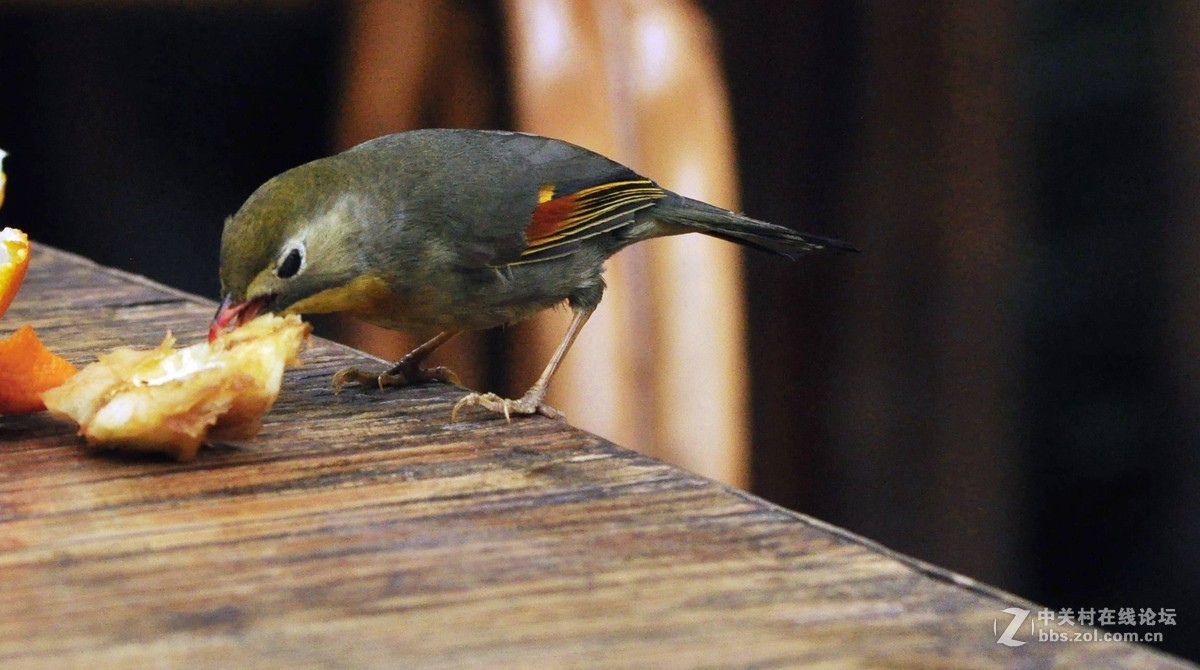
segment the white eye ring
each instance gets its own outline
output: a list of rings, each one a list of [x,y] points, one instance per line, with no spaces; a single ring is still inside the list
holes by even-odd
[[[281,279],[290,279],[300,274],[304,269],[306,265],[306,256],[303,244],[294,244],[287,247],[276,264],[275,275]]]

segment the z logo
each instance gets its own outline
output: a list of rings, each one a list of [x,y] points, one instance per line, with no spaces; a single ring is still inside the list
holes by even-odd
[[[1000,610],[1013,616],[1012,620],[1004,631],[998,635],[997,643],[1012,647],[1018,647],[1026,644],[1025,641],[1016,640],[1014,636],[1029,615],[1029,610],[1013,607]],[[993,632],[996,633],[998,626],[994,619],[993,626]]]

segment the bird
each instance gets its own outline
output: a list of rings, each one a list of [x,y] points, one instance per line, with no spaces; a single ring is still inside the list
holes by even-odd
[[[223,299],[210,325],[209,340],[263,313],[298,314],[345,312],[387,329],[438,333],[381,373],[348,368],[333,375],[334,393],[351,383],[384,387],[435,381],[458,383],[456,374],[444,367],[422,367],[431,354],[459,333],[505,325],[565,303],[573,313],[568,328],[541,375],[521,398],[503,398],[494,393],[470,392],[454,405],[451,421],[465,408],[480,407],[506,416],[540,414],[558,419],[562,414],[544,402],[550,380],[602,298],[604,262],[622,248],[647,239],[695,232],[790,258],[817,251],[854,252],[858,249],[843,241],[801,233],[677,194],[612,159],[566,141],[516,131],[459,129],[420,129],[386,135],[285,171],[263,183],[223,225],[218,271]]]

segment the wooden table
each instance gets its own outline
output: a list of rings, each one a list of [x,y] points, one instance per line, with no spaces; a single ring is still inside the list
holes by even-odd
[[[613,445],[561,422],[472,415],[466,422],[447,423],[460,389],[438,384],[386,392],[353,389],[333,397],[328,380],[335,370],[351,364],[382,365],[360,353],[319,339],[307,352],[304,367],[288,373],[282,395],[257,439],[205,448],[193,463],[86,453],[70,426],[44,414],[0,418],[0,667],[483,667],[939,667],[1187,667],[1185,663],[1136,644],[1108,642],[996,644],[1009,619],[1004,607],[1038,608],[1007,594],[887,550],[863,538]],[[215,304],[38,244],[26,283],[0,330],[31,322],[48,346],[81,365],[116,345],[155,345],[169,328],[186,344],[202,338]]]

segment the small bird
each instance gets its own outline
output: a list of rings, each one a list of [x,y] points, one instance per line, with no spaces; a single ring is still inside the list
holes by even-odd
[[[505,414],[562,415],[544,403],[548,383],[582,328],[602,299],[604,261],[624,247],[649,238],[696,232],[791,258],[813,250],[856,251],[851,245],[759,221],[674,193],[613,160],[568,142],[519,132],[454,129],[426,129],[387,135],[286,171],[264,183],[224,225],[220,255],[221,304],[210,326],[210,340],[262,312],[303,313],[347,312],[388,329],[439,333],[380,374],[349,368],[334,375],[335,393],[349,382],[386,386],[458,379],[444,367],[422,368],[429,355],[460,332],[513,323],[565,301],[574,314],[565,335],[539,379],[518,400],[472,392],[455,405],[452,420],[463,407],[477,406]]]

